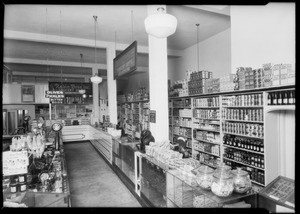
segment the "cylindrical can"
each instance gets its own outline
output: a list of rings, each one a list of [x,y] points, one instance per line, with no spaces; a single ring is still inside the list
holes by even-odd
[[[10,184],[10,191],[11,193],[15,193],[18,192],[18,183],[14,181],[11,183]]]
[[[21,192],[23,192],[27,190],[27,185],[24,181],[23,183],[19,183],[19,188]]]

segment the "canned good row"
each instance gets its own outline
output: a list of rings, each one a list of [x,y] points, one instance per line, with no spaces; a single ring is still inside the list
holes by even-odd
[[[219,107],[219,97],[213,97],[209,98],[199,98],[193,99],[193,107]]]
[[[208,110],[198,109],[194,109],[193,114],[193,116],[197,118],[208,119],[219,119],[220,117],[220,111],[219,109],[215,110]]]
[[[223,109],[222,110],[222,117],[223,119],[236,120],[255,121],[263,121],[263,109],[229,109],[225,108]]]
[[[238,122],[222,122],[222,131],[225,132],[230,133],[243,135],[253,137],[261,137],[261,139],[264,135],[263,125],[259,124],[240,123]]]
[[[263,104],[263,97],[261,93],[257,94],[245,95],[240,95],[223,97],[222,102],[223,105],[226,106],[262,106]]]

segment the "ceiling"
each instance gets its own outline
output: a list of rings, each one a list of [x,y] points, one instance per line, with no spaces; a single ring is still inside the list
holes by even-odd
[[[148,47],[148,37],[144,27],[144,20],[147,16],[147,5],[33,5],[15,5],[5,5],[4,24],[4,30],[21,32],[22,33],[32,33],[47,38],[51,36],[66,37],[89,40],[93,42],[95,38],[93,14],[98,16],[97,31],[97,41],[111,42],[129,45],[133,40],[137,41],[139,46]],[[84,64],[95,63],[95,49],[90,46],[57,44],[52,42],[38,41],[31,40],[26,38],[22,39],[8,38],[4,37],[3,53],[4,57],[4,62],[13,72],[17,70],[20,77],[22,72],[30,76],[30,74],[49,71],[49,63],[54,68],[50,69],[55,73],[59,66],[59,62],[65,62],[63,68],[64,73],[79,74],[81,65],[80,53],[83,53],[83,67],[90,67]],[[199,32],[199,40],[200,42],[230,27],[229,6],[210,6],[192,5],[188,6],[170,5],[166,5],[167,13],[175,16],[178,21],[176,32],[167,39],[168,49],[180,51],[197,43],[197,30],[196,23],[200,23]],[[103,64],[105,71],[106,59],[106,48],[97,48],[97,63]],[[138,67],[148,67],[148,55],[144,53],[138,53]],[[91,68],[87,69],[87,76],[91,72]]]

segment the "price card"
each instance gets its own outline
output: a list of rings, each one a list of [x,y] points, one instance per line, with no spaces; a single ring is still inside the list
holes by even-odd
[[[7,176],[19,174],[23,174],[27,173],[28,169],[29,161],[27,151],[5,151],[7,152],[3,152],[3,158],[2,162],[3,168],[3,176]]]

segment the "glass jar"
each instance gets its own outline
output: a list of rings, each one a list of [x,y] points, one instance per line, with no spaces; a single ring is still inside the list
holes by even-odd
[[[216,195],[220,197],[227,197],[231,195],[234,189],[233,178],[232,180],[233,177],[230,171],[231,167],[230,166],[222,165],[216,169],[213,175],[213,181],[211,187],[211,191]]]
[[[234,191],[238,193],[244,193],[248,191],[251,187],[251,182],[250,178],[249,173],[243,170],[239,167],[238,166],[236,170],[232,170],[233,175],[234,175],[233,179],[234,187]]]
[[[198,185],[202,188],[210,191],[213,180],[213,177],[214,169],[213,169],[206,165],[201,165],[197,170],[196,180]]]

